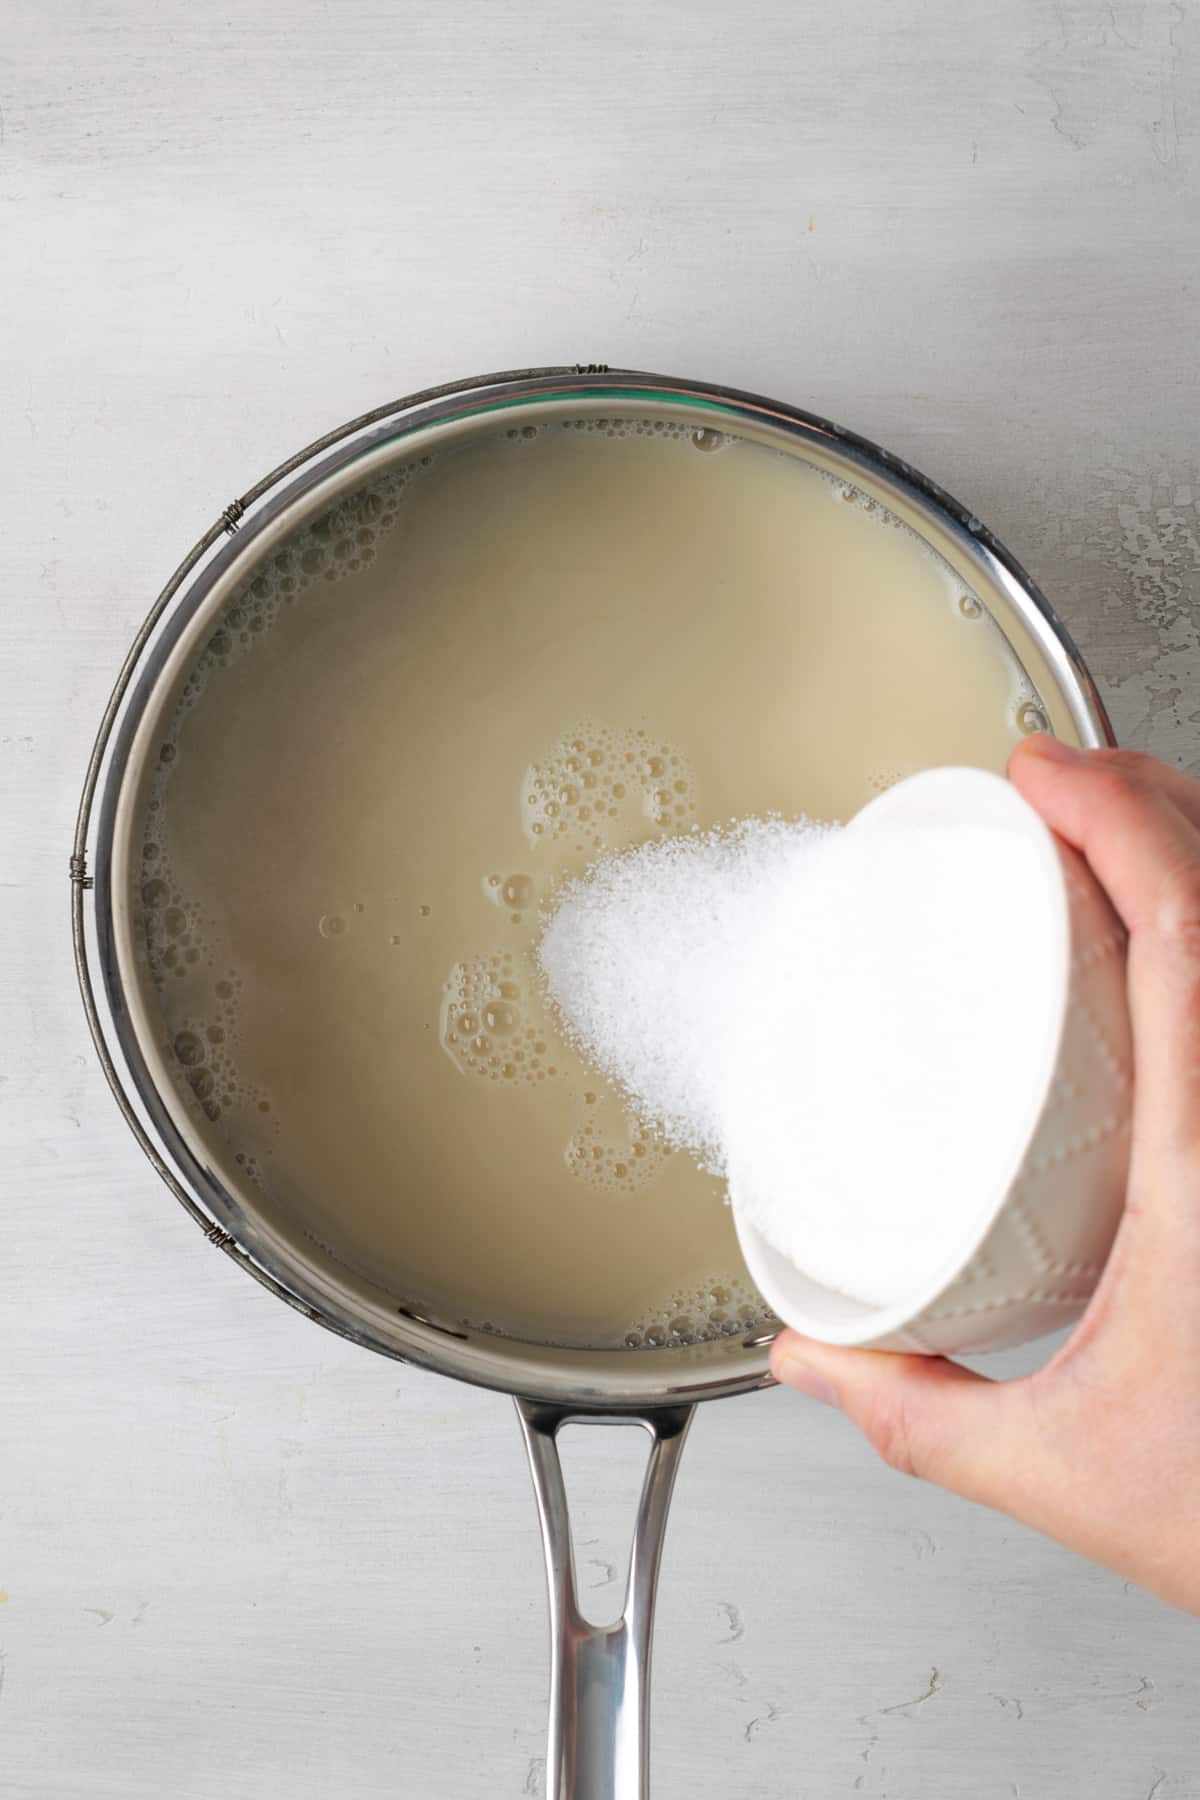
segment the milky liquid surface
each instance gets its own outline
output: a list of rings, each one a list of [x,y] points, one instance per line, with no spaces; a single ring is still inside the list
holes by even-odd
[[[638,1347],[742,1331],[763,1309],[742,1268],[720,1183],[654,1138],[564,1040],[539,990],[534,950],[548,896],[600,852],[752,814],[844,819],[901,775],[944,762],[1001,769],[1020,734],[1041,724],[1040,705],[978,596],[873,499],[788,456],[687,424],[557,421],[506,428],[378,473],[244,580],[161,730],[139,832],[132,907],[158,1034],[185,1106],[216,1158],[272,1218],[405,1305],[537,1341]]]

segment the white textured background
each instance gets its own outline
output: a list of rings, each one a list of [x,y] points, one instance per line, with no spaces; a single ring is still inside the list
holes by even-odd
[[[1199,770],[1197,280],[1200,270],[1200,7],[1193,3],[742,0],[247,0],[236,7],[163,0],[0,0],[0,1270],[0,1792],[14,1800],[514,1800],[543,1793],[544,1604],[529,1487],[509,1404],[356,1353],[267,1298],[190,1229],[126,1135],[89,1052],[69,966],[66,859],[86,750],[121,653],[166,572],[233,494],[324,427],[425,382],[525,362],[603,360],[728,381],[825,411],[902,451],[968,501],[1030,565],[1079,636],[1125,738]],[[703,1410],[684,1461],[664,1570],[656,1676],[656,1792],[661,1800],[819,1800],[854,1792],[896,1800],[1175,1800],[1200,1794],[1198,1627],[1007,1523],[890,1476],[836,1416],[774,1393]],[[579,1438],[596,1501],[583,1528],[602,1590],[619,1519],[614,1462],[599,1434]]]

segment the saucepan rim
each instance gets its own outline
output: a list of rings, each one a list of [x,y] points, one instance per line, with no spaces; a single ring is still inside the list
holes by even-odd
[[[244,573],[256,542],[375,451],[514,406],[642,404],[718,416],[760,438],[803,441],[826,460],[866,475],[887,500],[920,516],[1009,603],[1047,664],[1075,735],[1088,745],[1114,742],[1106,712],[1081,656],[1044,596],[1018,563],[972,513],[901,459],[823,418],[741,390],[593,364],[488,375],[425,390],[351,421],[299,452],[225,509],[167,582],[131,647],[101,722],[87,771],[70,862],[74,953],[85,1011],[102,1066],[125,1119],[158,1173],[212,1242],[279,1298],[339,1335],[382,1354],[483,1386],[587,1414],[618,1416],[745,1392],[769,1384],[766,1350],[778,1327],[768,1322],[739,1335],[688,1347],[606,1351],[527,1344],[433,1318],[413,1307],[375,1304],[337,1284],[315,1261],[268,1232],[181,1126],[143,1052],[118,954],[114,858],[117,812],[139,773],[131,758],[140,721],[158,693],[171,652],[217,585]]]

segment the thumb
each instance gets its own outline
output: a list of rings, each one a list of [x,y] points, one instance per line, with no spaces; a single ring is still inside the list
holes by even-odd
[[[957,1494],[1006,1511],[1020,1510],[1018,1483],[1035,1458],[1031,1455],[1034,1420],[1024,1382],[995,1383],[943,1358],[837,1347],[786,1330],[776,1340],[771,1352],[771,1370],[779,1382],[842,1409],[893,1469],[929,1480]]]

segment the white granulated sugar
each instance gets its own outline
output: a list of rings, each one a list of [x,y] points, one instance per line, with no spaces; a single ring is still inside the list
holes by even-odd
[[[727,832],[669,840],[601,861],[560,897],[538,952],[547,983],[573,1039],[669,1138],[727,1177],[732,1203],[794,1265],[830,1288],[877,1306],[902,1300],[940,1271],[963,1213],[1011,1181],[1029,1121],[1016,1116],[1029,1092],[1027,1037],[1051,984],[1053,957],[1035,849],[1016,829],[903,824],[860,834],[800,823],[750,821]]]
[[[692,1150],[708,1168],[722,1172],[716,1049],[727,997],[725,973],[757,931],[757,917],[766,899],[791,872],[803,866],[831,837],[831,827],[773,820],[748,820],[727,831],[679,836],[600,859],[586,877],[563,890],[537,951],[549,990],[576,1045],[629,1094],[636,1108],[674,1145]]]

